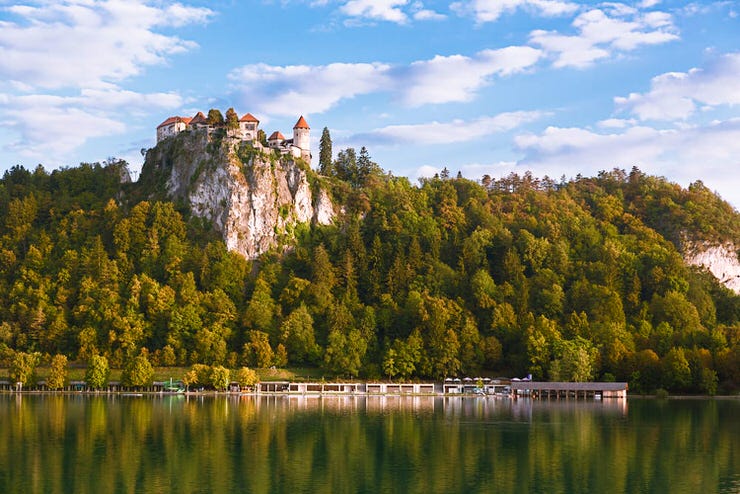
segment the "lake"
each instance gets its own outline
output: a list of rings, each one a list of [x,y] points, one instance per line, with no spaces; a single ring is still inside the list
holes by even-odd
[[[341,397],[269,396],[120,396],[1,394],[0,399],[0,492],[5,493],[293,493],[644,493],[740,493],[740,399],[716,399],[557,401],[484,397],[407,397],[373,396]]]

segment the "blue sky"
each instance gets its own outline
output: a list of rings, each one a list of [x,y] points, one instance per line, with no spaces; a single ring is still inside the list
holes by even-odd
[[[335,149],[364,146],[384,169],[415,179],[445,168],[475,180],[486,174],[496,178],[515,172],[554,177],[596,174],[599,170],[637,167],[685,185],[700,179],[737,208],[740,204],[740,1],[700,2],[645,0],[621,3],[560,0],[233,0],[172,2],[167,0],[0,0],[0,159],[0,167],[44,165],[48,169],[117,157],[127,159],[135,172],[141,167],[141,149],[154,146],[156,126],[171,115],[191,116],[199,110],[235,108],[239,114],[254,113],[268,134],[277,129],[287,135],[301,113],[310,123],[315,157],[322,127],[330,128]]]

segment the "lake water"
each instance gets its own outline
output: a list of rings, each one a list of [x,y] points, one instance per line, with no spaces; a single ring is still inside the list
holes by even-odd
[[[528,399],[415,397],[153,396],[16,395],[0,394],[0,493],[293,493],[532,493],[740,493],[740,400],[675,400],[533,401]]]

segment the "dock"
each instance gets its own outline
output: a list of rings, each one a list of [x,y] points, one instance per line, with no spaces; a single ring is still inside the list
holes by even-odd
[[[593,398],[597,399],[604,398],[627,398],[628,383],[624,382],[548,382],[526,381],[512,381],[510,385],[513,396],[530,396],[534,398],[561,399],[576,398]]]

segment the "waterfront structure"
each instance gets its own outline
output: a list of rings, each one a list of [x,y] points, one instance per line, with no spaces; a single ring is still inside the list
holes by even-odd
[[[586,398],[590,397],[598,399],[601,398],[627,398],[628,383],[624,382],[546,382],[524,381],[512,381],[510,386],[513,396],[530,396],[534,398],[577,398],[581,397]]]

